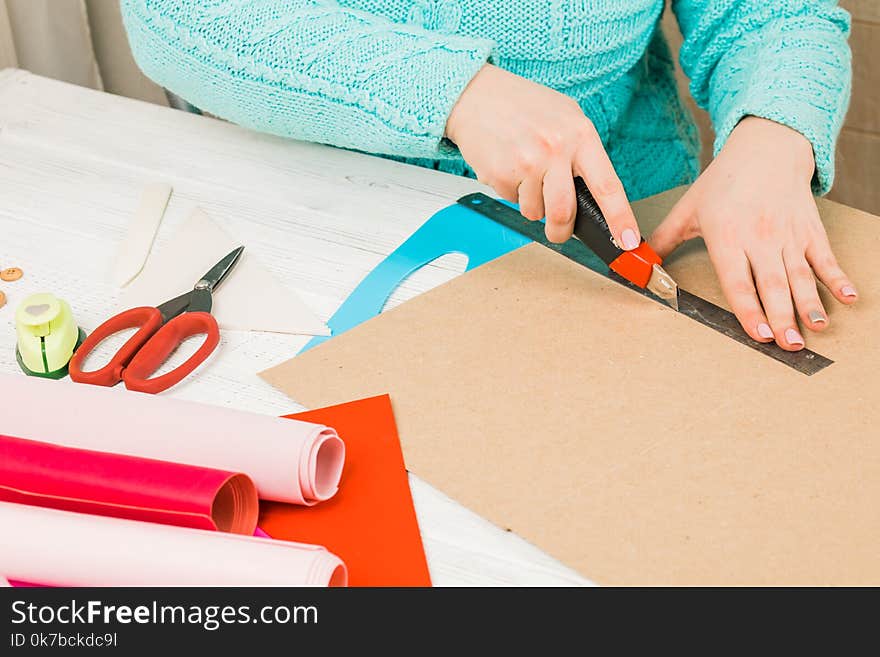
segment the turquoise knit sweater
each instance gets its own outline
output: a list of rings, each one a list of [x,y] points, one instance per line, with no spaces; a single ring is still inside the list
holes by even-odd
[[[136,60],[149,77],[206,111],[256,130],[378,154],[459,174],[473,175],[453,144],[443,138],[447,117],[468,82],[487,61],[574,97],[596,127],[632,200],[693,180],[698,172],[699,136],[676,91],[671,57],[658,25],[665,0],[121,0],[125,23]],[[831,0],[673,0],[672,6],[684,36],[680,59],[697,103],[708,110],[716,129],[716,153],[744,114],[772,119],[798,130],[812,142],[817,166],[814,190],[823,194],[832,184],[834,146],[848,102],[850,86],[849,15]]]

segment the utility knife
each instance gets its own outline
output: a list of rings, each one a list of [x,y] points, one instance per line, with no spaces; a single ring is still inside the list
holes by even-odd
[[[609,266],[611,270],[640,288],[647,289],[678,311],[678,286],[674,279],[662,268],[662,260],[643,238],[637,248],[628,251],[621,248],[613,238],[603,213],[581,177],[576,177],[574,181],[577,201],[577,211],[573,234]]]

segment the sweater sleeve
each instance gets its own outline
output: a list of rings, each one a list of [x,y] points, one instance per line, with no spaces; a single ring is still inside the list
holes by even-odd
[[[716,131],[714,150],[716,155],[739,120],[748,114],[772,120],[797,130],[812,143],[816,164],[813,186],[815,193],[826,194],[833,182],[835,145],[849,101],[851,80],[851,56],[847,41],[850,15],[833,0],[673,0],[673,8],[684,36],[680,57],[683,70],[691,81],[691,92],[698,105],[708,110]]]
[[[134,56],[146,75],[205,111],[250,128],[293,138],[371,152],[408,157],[442,158],[457,152],[443,137],[448,114],[471,79],[488,60],[494,46],[491,41],[439,33],[393,22],[372,14],[340,7],[335,0],[265,0],[245,3],[214,0],[122,0],[123,17]]]

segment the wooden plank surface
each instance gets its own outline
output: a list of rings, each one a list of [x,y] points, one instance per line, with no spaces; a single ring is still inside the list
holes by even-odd
[[[0,312],[0,372],[15,372],[13,311],[17,301],[33,291],[51,291],[69,301],[80,324],[91,330],[116,308],[117,290],[107,282],[116,249],[144,184],[158,180],[169,181],[175,189],[154,248],[160,248],[195,206],[202,206],[326,321],[366,273],[376,265],[428,217],[466,192],[485,189],[476,182],[364,155],[252,133],[229,124],[49,80],[14,70],[0,71],[0,267],[21,266],[26,278],[3,287],[10,301]],[[520,538],[495,527],[411,475],[411,483],[433,579],[437,585],[565,585],[589,583]],[[290,357],[307,341],[301,337],[227,331],[212,365],[171,393],[178,397],[272,414],[292,412],[303,408],[258,379],[255,373]],[[443,258],[402,285],[391,302],[396,303],[448,280],[464,268],[460,258]]]

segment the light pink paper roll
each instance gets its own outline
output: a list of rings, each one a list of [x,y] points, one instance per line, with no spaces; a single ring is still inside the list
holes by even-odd
[[[344,444],[333,429],[323,425],[244,412],[226,408],[131,392],[120,387],[113,389],[33,377],[2,375],[0,379],[0,398],[4,403],[0,415],[0,433],[73,447],[149,458],[244,473],[255,481],[260,498],[309,506],[332,497],[337,489],[344,460]]]
[[[0,502],[0,526],[4,534],[0,546],[0,560],[6,577],[14,580],[61,586],[346,586],[348,573],[342,561],[323,547],[276,540],[113,518]]]
[[[0,577],[0,587],[9,587],[11,586],[7,579],[5,577],[1,576]]]

